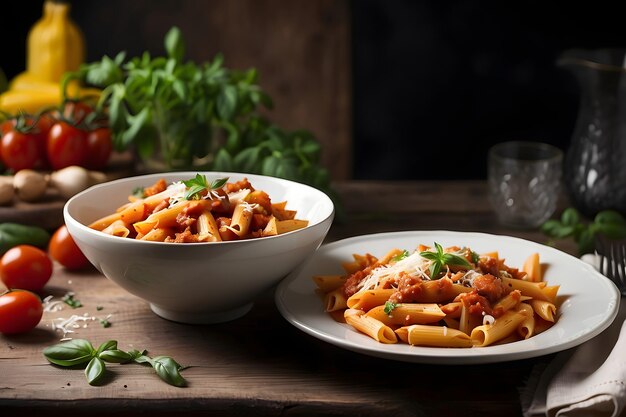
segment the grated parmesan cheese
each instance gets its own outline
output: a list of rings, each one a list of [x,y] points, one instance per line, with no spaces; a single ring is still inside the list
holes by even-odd
[[[68,318],[61,317],[52,319],[51,324],[52,330],[61,331],[63,334],[61,341],[71,340],[73,338],[68,336],[68,334],[75,333],[74,329],[87,328],[89,322],[98,320],[99,322],[106,321],[113,315],[109,314],[104,318],[99,318],[85,313],[82,315],[73,315]]]
[[[414,276],[418,276],[426,280],[430,279],[426,272],[430,266],[431,261],[420,256],[419,252],[414,252],[414,253],[392,265],[382,265],[372,270],[370,274],[358,284],[359,292],[377,288],[392,277],[397,275],[402,272]]]
[[[58,300],[54,300],[52,295],[49,295],[43,299],[43,311],[46,312],[56,312],[62,310],[63,310],[63,306],[64,304],[63,302]]]

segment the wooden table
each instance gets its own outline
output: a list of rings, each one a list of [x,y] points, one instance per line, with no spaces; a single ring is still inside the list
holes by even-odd
[[[278,313],[271,291],[260,297],[247,315],[229,323],[202,326],[173,323],[156,316],[145,302],[127,293],[94,270],[72,274],[58,266],[44,292],[58,298],[72,290],[85,307],[73,310],[67,306],[59,312],[46,312],[38,328],[27,334],[12,336],[0,335],[0,409],[7,417],[12,412],[35,413],[39,415],[79,415],[102,416],[116,413],[157,416],[178,414],[224,416],[252,415],[283,416],[324,415],[337,416],[521,416],[519,392],[534,365],[547,363],[553,356],[496,364],[463,366],[414,364],[381,359],[351,352],[315,339],[292,326]],[[333,224],[327,241],[368,233],[407,230],[461,230],[513,235],[540,242],[547,240],[539,231],[511,230],[498,225],[487,201],[485,184],[480,181],[465,182],[342,182],[334,185],[344,203],[345,215]],[[109,365],[107,379],[99,386],[88,386],[82,371],[63,369],[50,365],[42,355],[43,348],[58,342],[62,334],[51,330],[50,323],[53,318],[85,313],[99,317],[110,316],[111,327],[103,328],[96,319],[70,336],[87,339],[98,344],[110,339],[117,340],[121,349],[147,349],[151,355],[169,355],[188,367],[182,373],[189,383],[186,388],[177,388],[160,381],[150,368],[137,365]],[[575,248],[569,243],[563,249],[573,253]]]

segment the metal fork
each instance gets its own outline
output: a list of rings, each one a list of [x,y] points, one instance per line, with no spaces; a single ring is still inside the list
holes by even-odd
[[[600,257],[599,271],[616,284],[622,295],[626,295],[626,239],[615,240],[599,234],[595,238],[596,248],[596,252]]]

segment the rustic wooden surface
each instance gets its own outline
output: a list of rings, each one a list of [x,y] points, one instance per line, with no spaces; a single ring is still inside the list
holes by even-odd
[[[203,326],[178,324],[157,317],[143,301],[127,293],[94,270],[71,274],[57,265],[52,279],[43,292],[58,298],[72,290],[85,307],[46,313],[40,325],[31,333],[12,336],[0,335],[0,408],[5,412],[25,412],[46,415],[81,415],[101,416],[114,414],[162,416],[184,411],[186,415],[242,415],[293,416],[316,415],[345,416],[521,416],[519,392],[535,364],[546,364],[553,356],[548,356],[499,364],[457,366],[413,364],[381,359],[351,352],[320,341],[291,326],[277,311],[271,291],[260,297],[247,315],[229,323]],[[335,184],[339,194],[344,199],[345,216],[333,225],[327,241],[368,233],[402,230],[469,230],[519,236],[541,242],[546,241],[539,232],[512,230],[499,226],[486,201],[485,184],[481,182],[409,182],[405,183],[344,182]],[[103,328],[97,320],[78,330],[72,337],[90,339],[95,345],[114,338],[122,349],[147,349],[151,355],[169,355],[190,368],[183,371],[189,387],[175,388],[160,381],[150,368],[137,365],[108,365],[109,374],[100,387],[88,386],[81,369],[60,369],[49,364],[42,355],[42,349],[59,341],[61,334],[50,329],[52,318],[85,313],[99,317],[110,315],[110,328]],[[564,249],[573,251],[573,246],[565,244]]]

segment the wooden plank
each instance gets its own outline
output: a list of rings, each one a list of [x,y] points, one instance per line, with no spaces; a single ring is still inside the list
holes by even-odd
[[[165,415],[183,409],[192,416],[207,412],[219,415],[304,415],[319,414],[339,416],[359,415],[372,416],[393,413],[401,416],[458,415],[458,410],[467,410],[466,416],[521,416],[518,391],[534,364],[547,364],[552,355],[508,363],[451,367],[390,361],[341,349],[305,334],[283,319],[274,304],[272,290],[261,295],[248,315],[229,323],[203,326],[174,323],[157,317],[145,302],[131,295],[93,270],[71,273],[56,265],[54,276],[44,292],[59,298],[71,290],[85,307],[47,313],[36,330],[27,334],[11,336],[0,335],[0,407],[5,411],[50,412],[54,415],[79,415],[86,412],[98,416],[107,413]],[[361,234],[398,230],[475,230],[519,236],[538,241],[544,237],[537,231],[508,230],[497,224],[492,213],[472,204],[446,212],[445,207],[463,190],[479,199],[481,184],[437,183],[416,183],[407,188],[405,183],[386,183],[370,184],[346,182],[337,187],[350,203],[347,220],[333,224],[328,241]],[[132,364],[108,366],[109,374],[100,387],[88,386],[81,369],[61,369],[47,363],[41,352],[44,347],[58,342],[62,335],[50,328],[50,319],[85,313],[101,317],[111,314],[109,328],[102,327],[97,320],[77,329],[73,337],[87,338],[96,344],[115,338],[122,349],[147,349],[151,355],[169,355],[188,367],[182,373],[189,383],[187,388],[172,387],[159,380],[150,368]],[[469,381],[477,375],[488,375],[498,386],[497,394],[480,384],[463,383],[451,404],[447,391],[440,390],[452,380]],[[402,191],[406,200],[420,202],[410,211],[387,200]],[[353,200],[369,196],[370,212]],[[428,383],[415,384],[415,374]],[[450,404],[452,408],[440,409],[443,403]]]

